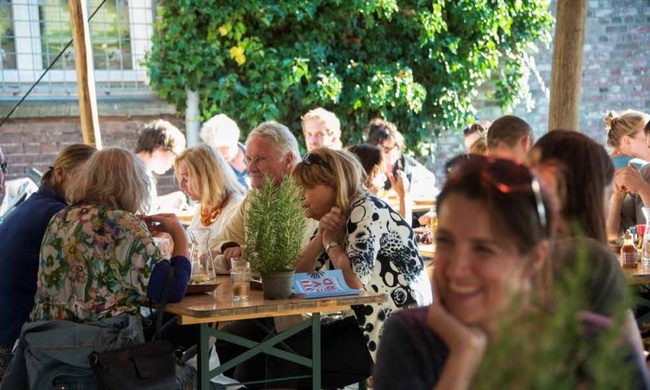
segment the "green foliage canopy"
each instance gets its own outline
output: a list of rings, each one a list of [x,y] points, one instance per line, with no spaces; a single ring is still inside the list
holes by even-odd
[[[491,79],[496,79],[495,100],[506,108],[517,102],[526,91],[530,53],[541,43],[549,42],[553,20],[548,9],[549,0],[435,0],[431,1],[363,0],[246,0],[234,2],[215,0],[164,0],[159,7],[152,50],[147,59],[152,86],[162,98],[174,103],[181,113],[185,110],[185,89],[199,90],[202,115],[207,118],[219,113],[225,113],[235,119],[246,133],[262,121],[273,119],[286,124],[301,138],[300,115],[320,105],[341,118],[344,141],[358,142],[369,119],[380,116],[397,124],[411,145],[447,129],[460,127],[472,120],[475,112],[472,102],[480,85]]]

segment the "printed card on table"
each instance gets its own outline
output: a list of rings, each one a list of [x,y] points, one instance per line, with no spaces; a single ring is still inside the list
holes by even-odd
[[[346,284],[341,270],[335,269],[322,272],[311,273],[298,273],[294,275],[293,284],[293,289],[296,294],[305,295],[306,298],[315,298],[350,295],[358,295],[360,290],[349,288]]]

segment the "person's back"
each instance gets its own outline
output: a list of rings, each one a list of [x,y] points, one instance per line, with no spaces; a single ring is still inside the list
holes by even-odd
[[[533,140],[532,128],[527,122],[517,116],[507,115],[499,118],[492,123],[488,129],[487,138],[488,152],[490,156],[513,160],[522,163],[526,161],[527,154],[532,146]]]
[[[0,294],[0,354],[4,357],[11,349],[20,332],[21,327],[29,318],[29,313],[34,303],[41,241],[52,215],[67,206],[63,195],[66,185],[73,179],[76,169],[85,162],[95,151],[94,147],[81,144],[73,144],[63,149],[58,155],[53,165],[43,176],[40,189],[8,215],[5,221],[0,227]],[[8,364],[8,359],[1,358],[0,363],[0,370]]]

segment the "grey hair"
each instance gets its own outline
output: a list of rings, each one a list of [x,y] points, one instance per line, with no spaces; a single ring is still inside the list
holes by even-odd
[[[247,139],[247,145],[251,138],[256,136],[263,137],[267,137],[271,139],[277,153],[281,156],[285,156],[289,154],[293,155],[293,161],[294,167],[300,160],[300,154],[297,140],[288,128],[284,125],[274,121],[268,121],[262,123],[252,130]]]

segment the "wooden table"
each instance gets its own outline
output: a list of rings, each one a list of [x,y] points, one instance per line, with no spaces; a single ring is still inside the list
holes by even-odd
[[[628,284],[633,285],[650,284],[650,265],[644,265],[639,263],[636,268],[623,268]]]
[[[363,291],[358,295],[315,299],[295,298],[284,300],[264,300],[261,290],[251,289],[249,301],[233,302],[231,283],[229,276],[219,276],[217,281],[221,284],[213,294],[201,294],[186,296],[181,302],[167,305],[165,311],[178,315],[180,324],[200,324],[200,334],[198,346],[198,367],[199,389],[209,389],[210,378],[216,376],[262,352],[312,368],[312,381],[314,389],[321,389],[320,332],[320,313],[347,310],[353,305],[385,302],[387,298],[386,294],[368,293]],[[218,330],[210,328],[209,324],[215,322],[304,314],[312,314],[310,319],[292,327],[269,339],[259,343]],[[213,370],[209,371],[209,336],[215,336],[222,340],[249,348],[247,352],[230,361],[223,364]],[[312,327],[312,359],[308,359],[303,356],[291,353],[274,346],[302,330]]]

